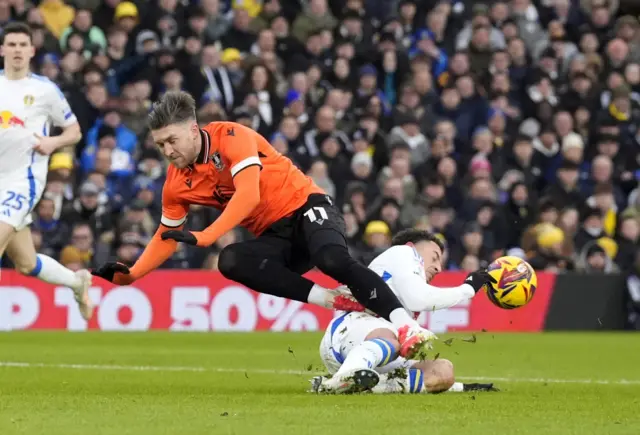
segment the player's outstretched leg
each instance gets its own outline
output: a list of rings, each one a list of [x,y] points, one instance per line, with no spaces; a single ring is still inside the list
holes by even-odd
[[[218,266],[219,270],[226,278],[242,284],[258,292],[316,305],[331,309],[350,311],[362,311],[363,307],[358,303],[347,289],[341,288],[330,290],[320,286],[286,267],[282,259],[282,252],[290,249],[286,241],[273,237],[262,237],[257,239],[233,244],[226,247],[220,252]]]
[[[337,394],[346,394],[371,390],[378,383],[379,377],[374,368],[383,366],[396,359],[399,345],[394,333],[388,329],[375,329],[366,336],[365,340],[350,350],[337,372],[330,378],[319,377],[314,379],[313,384],[314,391],[319,392]]]
[[[433,394],[445,392],[493,391],[500,391],[492,385],[494,384],[467,384],[455,381],[454,377],[453,364],[449,361],[445,359],[440,359],[433,361],[425,361],[415,362],[411,368],[407,369],[399,369],[389,373],[381,374],[379,383],[372,390],[373,393],[380,394],[409,394],[428,393]]]
[[[68,269],[50,257],[40,254],[36,254],[29,228],[24,228],[14,234],[7,246],[7,253],[18,271],[22,274],[32,276],[49,283],[68,287],[72,289],[82,315],[85,320],[89,320],[93,313],[93,305],[89,298],[88,291],[92,281],[92,275],[87,269],[74,272]]]

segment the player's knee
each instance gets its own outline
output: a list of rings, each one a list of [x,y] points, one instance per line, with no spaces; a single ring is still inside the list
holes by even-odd
[[[450,360],[442,359],[438,359],[434,361],[424,361],[414,364],[414,368],[421,370],[424,374],[424,388],[430,393],[437,393],[449,390],[455,381],[453,365]]]
[[[38,258],[34,257],[35,258],[12,258],[12,261],[16,270],[23,275],[27,275],[36,276],[39,274],[41,266]]]
[[[313,264],[326,274],[332,276],[341,274],[341,272],[349,270],[352,263],[356,262],[349,254],[347,248],[339,245],[329,245],[319,250],[312,258]]]
[[[400,349],[400,345],[398,340],[394,332],[389,329],[379,328],[374,330],[367,335],[366,340],[375,340],[377,339],[382,340],[387,343],[390,348],[396,352]]]
[[[453,385],[455,381],[453,364],[451,361],[444,359],[439,359],[431,362],[431,366],[429,370],[425,372],[424,384],[428,392],[435,393],[443,392],[449,390]]]
[[[224,248],[223,248],[219,255],[218,260],[218,269],[224,277],[234,280],[238,277],[238,271],[239,271],[241,262],[239,253],[237,249],[234,245],[230,245]]]

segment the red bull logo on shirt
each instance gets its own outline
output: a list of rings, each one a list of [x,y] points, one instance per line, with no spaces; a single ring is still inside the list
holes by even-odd
[[[17,126],[24,127],[25,125],[24,121],[18,117],[14,115],[12,111],[0,111],[0,129],[5,129],[9,128],[13,126]]]

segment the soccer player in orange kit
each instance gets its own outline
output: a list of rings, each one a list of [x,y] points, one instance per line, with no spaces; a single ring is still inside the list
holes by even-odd
[[[429,346],[435,335],[419,326],[381,277],[351,257],[348,251],[343,217],[329,196],[287,158],[276,151],[262,136],[248,128],[234,122],[213,122],[201,129],[196,119],[194,99],[186,92],[169,92],[155,103],[149,117],[149,125],[154,141],[170,162],[162,197],[162,215],[160,227],[136,263],[130,268],[120,263],[107,263],[92,273],[119,285],[126,285],[144,276],[161,265],[175,252],[178,242],[204,247],[210,246],[221,236],[240,224],[256,235],[255,239],[229,245],[220,252],[218,267],[224,276],[259,292],[339,310],[360,310],[364,307],[406,331],[401,340],[399,354],[408,358]],[[198,232],[184,231],[190,203],[222,209],[222,214],[205,230]],[[315,266],[350,289],[351,294],[343,290],[328,290],[301,276]]]

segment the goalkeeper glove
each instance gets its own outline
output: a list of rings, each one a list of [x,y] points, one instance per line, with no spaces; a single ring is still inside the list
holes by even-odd
[[[130,275],[130,271],[128,267],[122,263],[114,262],[110,262],[105,264],[97,269],[92,271],[92,275],[100,277],[110,282],[114,283],[114,279],[116,272],[124,275]]]
[[[161,236],[162,240],[173,240],[195,246],[198,245],[198,240],[195,235],[191,232],[187,231],[170,230],[162,233]]]
[[[486,285],[496,284],[497,283],[496,279],[489,274],[486,269],[480,269],[469,274],[463,283],[471,285],[476,293],[482,289]]]

